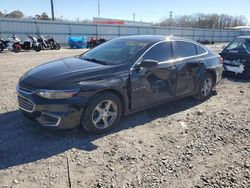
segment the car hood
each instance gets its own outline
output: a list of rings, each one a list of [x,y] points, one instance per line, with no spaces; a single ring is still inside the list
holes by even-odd
[[[107,66],[87,61],[79,59],[80,58],[64,58],[66,59],[62,59],[50,62],[36,67],[27,72],[27,76],[28,76],[35,79],[44,80],[44,81],[52,79],[56,79],[59,77],[67,77],[67,75],[82,74],[88,72],[94,71],[100,69],[105,69]]]
[[[69,58],[66,58],[50,62],[36,67],[27,72],[20,80],[18,83],[24,87],[33,88],[50,88],[51,85],[53,85],[53,88],[61,87],[60,85],[66,86],[67,84],[72,85],[72,83],[76,83],[80,81],[87,80],[107,75],[115,71],[115,66],[103,65],[73,57]]]

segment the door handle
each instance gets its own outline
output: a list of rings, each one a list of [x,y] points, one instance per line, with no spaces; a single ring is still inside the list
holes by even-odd
[[[176,69],[176,66],[174,66],[170,67],[167,69],[172,70]]]

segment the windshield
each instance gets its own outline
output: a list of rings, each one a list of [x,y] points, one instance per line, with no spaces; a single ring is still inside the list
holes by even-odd
[[[124,39],[114,39],[99,46],[82,55],[81,58],[85,60],[103,64],[108,65],[117,65],[125,63],[133,59],[134,57],[145,49],[149,42],[132,40]]]

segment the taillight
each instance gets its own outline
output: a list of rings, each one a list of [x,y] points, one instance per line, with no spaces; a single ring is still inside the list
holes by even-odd
[[[219,57],[220,63],[221,64],[225,63],[224,62],[223,58],[221,57]]]

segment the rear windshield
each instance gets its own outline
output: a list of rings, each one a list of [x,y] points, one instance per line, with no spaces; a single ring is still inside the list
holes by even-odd
[[[244,43],[244,39],[236,39],[231,43],[230,43],[228,47],[227,46],[226,50],[233,50],[237,49],[242,48]]]
[[[246,49],[248,52],[249,54],[250,52],[250,39],[246,39],[244,45]]]

